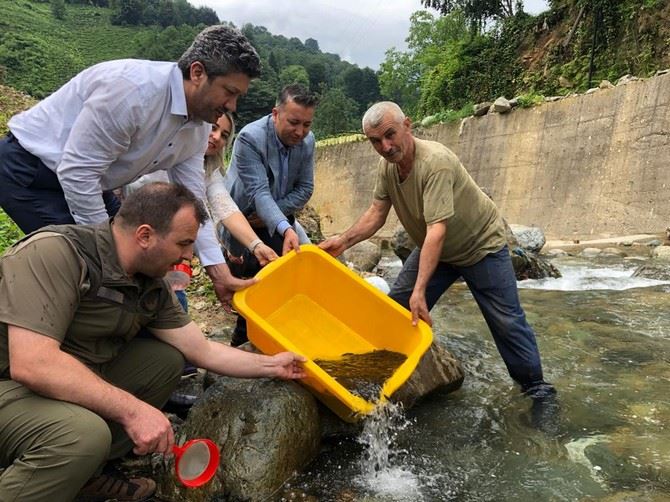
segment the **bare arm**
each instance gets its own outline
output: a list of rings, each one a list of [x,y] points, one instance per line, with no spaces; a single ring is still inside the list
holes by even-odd
[[[319,244],[319,247],[334,256],[338,256],[344,251],[355,244],[372,236],[384,225],[388,216],[391,206],[390,200],[386,199],[384,200],[374,199],[371,205],[361,217],[347,230],[343,234],[329,238]]]
[[[251,378],[262,377],[288,379],[297,379],[306,376],[301,364],[306,358],[289,352],[284,352],[271,356],[248,352],[206,339],[197,325],[192,322],[185,327],[176,329],[152,329],[151,331],[156,337],[180,350],[188,360],[197,366],[222,375],[245,378]]]
[[[11,378],[38,394],[50,398],[73,403],[89,409],[104,418],[121,424],[135,445],[134,452],[141,455],[153,452],[169,453],[174,443],[174,436],[170,422],[161,411],[138,399],[131,394],[110,384],[98,376],[77,359],[61,350],[59,341],[27,329],[9,325],[8,334]]]
[[[438,264],[447,230],[447,225],[446,220],[432,224],[428,226],[426,236],[420,254],[419,266],[416,283],[409,301],[410,310],[412,314],[412,324],[415,326],[420,318],[432,326],[432,322],[427,305],[425,295],[426,287]]]

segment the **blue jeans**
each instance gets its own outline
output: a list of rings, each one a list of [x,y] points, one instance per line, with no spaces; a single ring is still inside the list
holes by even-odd
[[[430,311],[440,297],[459,277],[463,278],[474,297],[491,332],[498,350],[512,379],[521,385],[523,392],[533,388],[550,386],[544,382],[540,357],[534,333],[527,321],[519,300],[515,275],[507,246],[499,251],[489,254],[477,263],[469,266],[456,266],[440,261],[426,288],[426,301]],[[409,300],[415,284],[418,272],[420,249],[416,247],[406,260],[400,273],[388,296],[409,309]]]

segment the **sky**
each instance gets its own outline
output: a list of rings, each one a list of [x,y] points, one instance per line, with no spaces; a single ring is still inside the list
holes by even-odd
[[[410,14],[423,8],[419,0],[194,0],[190,0],[191,5],[212,7],[222,21],[232,21],[238,28],[247,23],[266,27],[272,34],[298,38],[304,42],[308,37],[317,40],[321,51],[338,54],[341,58],[362,67],[367,66],[376,70],[384,59],[386,50],[394,47],[398,50],[406,50],[405,39],[409,32]],[[548,9],[546,0],[525,0],[524,5],[527,12],[535,14]]]

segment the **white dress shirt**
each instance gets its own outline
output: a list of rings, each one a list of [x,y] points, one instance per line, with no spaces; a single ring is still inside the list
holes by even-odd
[[[175,63],[132,60],[128,59],[100,63],[83,71],[54,93],[30,109],[13,117],[8,124],[10,130],[26,150],[38,157],[57,175],[73,218],[79,224],[98,223],[109,218],[101,195],[103,191],[121,187],[148,173],[167,169],[170,180],[188,187],[200,200],[206,201],[203,160],[211,125],[199,120],[188,120],[188,115],[182,75]],[[199,231],[195,249],[203,265],[225,263],[214,230],[213,223],[209,220]]]

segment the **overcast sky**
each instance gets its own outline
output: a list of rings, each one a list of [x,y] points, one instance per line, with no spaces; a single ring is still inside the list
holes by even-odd
[[[316,38],[322,51],[338,54],[341,58],[363,67],[368,66],[376,70],[383,60],[386,50],[393,47],[399,50],[406,50],[405,40],[409,31],[409,18],[412,13],[423,8],[419,0],[195,0],[190,0],[191,5],[204,5],[213,8],[222,21],[231,21],[239,27],[248,22],[260,26],[265,26],[272,34],[298,38],[303,41],[308,38]],[[526,12],[536,14],[548,8],[546,0],[524,0]]]

